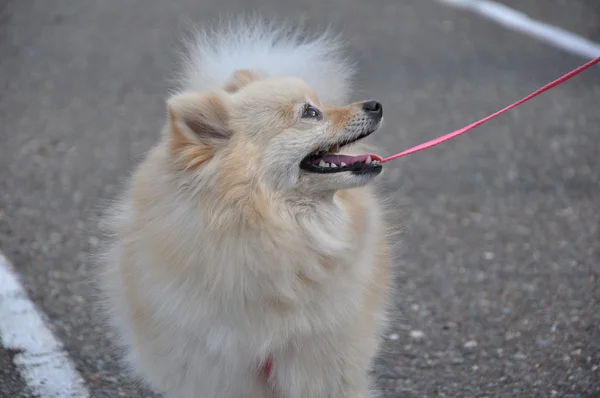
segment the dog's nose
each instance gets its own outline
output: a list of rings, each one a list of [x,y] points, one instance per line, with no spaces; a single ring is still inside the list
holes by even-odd
[[[383,111],[383,108],[380,102],[373,100],[368,100],[370,101],[365,101],[362,106],[363,110],[368,113],[375,115],[381,115]]]

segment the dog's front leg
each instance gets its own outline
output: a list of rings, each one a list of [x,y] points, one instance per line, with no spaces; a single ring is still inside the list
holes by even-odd
[[[292,343],[283,351],[275,355],[271,374],[269,380],[278,398],[371,398],[368,372],[374,345],[367,342],[357,342],[346,339],[341,339],[330,336],[301,342],[297,341]]]

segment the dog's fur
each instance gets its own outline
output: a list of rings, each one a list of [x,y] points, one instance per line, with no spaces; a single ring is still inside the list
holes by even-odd
[[[170,398],[363,398],[373,396],[367,375],[380,340],[391,279],[387,238],[378,200],[369,186],[375,175],[350,173],[314,174],[299,169],[300,160],[318,147],[362,131],[367,123],[359,103],[347,105],[352,71],[336,40],[327,35],[304,41],[293,33],[256,22],[235,24],[209,35],[199,35],[187,59],[181,90],[167,101],[167,123],[161,140],[135,171],[125,195],[108,218],[109,243],[103,257],[101,285],[108,315],[127,350],[127,362],[152,388]],[[307,101],[324,111],[322,121],[300,120],[299,111]],[[268,378],[260,370],[269,357],[274,361]],[[360,153],[360,143],[343,152]]]

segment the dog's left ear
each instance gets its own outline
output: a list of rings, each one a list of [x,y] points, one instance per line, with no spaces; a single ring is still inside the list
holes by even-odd
[[[239,70],[235,72],[230,80],[224,85],[224,90],[229,93],[233,93],[239,90],[243,87],[252,82],[260,80],[261,76],[257,73],[253,71],[243,69],[245,70]]]
[[[225,146],[233,132],[228,128],[229,115],[226,94],[212,93],[201,94],[197,93],[183,93],[170,98],[167,103],[168,113],[168,122],[167,131],[171,153],[175,158],[183,159],[186,164],[186,168],[203,163],[213,157],[216,151]]]
[[[231,132],[228,126],[229,116],[225,97],[216,93],[201,94],[199,93],[184,93],[175,96],[168,100],[169,129],[172,136],[180,136],[190,141],[200,143],[215,148],[222,146],[231,136]]]

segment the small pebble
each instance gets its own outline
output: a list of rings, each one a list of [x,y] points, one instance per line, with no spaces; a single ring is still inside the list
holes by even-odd
[[[469,340],[471,341],[467,341],[464,345],[464,348],[470,349],[474,348],[478,346],[478,343],[474,340]]]
[[[416,339],[421,339],[425,337],[425,335],[422,331],[418,330],[413,330],[411,331],[410,332],[410,337]]]
[[[457,324],[457,323],[450,321],[449,321],[445,323],[444,328],[445,330],[452,329],[456,329],[458,325]]]
[[[399,335],[395,333],[388,335],[389,340],[393,340],[394,341],[399,339]]]
[[[495,256],[496,255],[492,252],[486,251],[488,252],[484,252],[484,258],[489,261],[489,260],[493,260]]]

